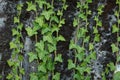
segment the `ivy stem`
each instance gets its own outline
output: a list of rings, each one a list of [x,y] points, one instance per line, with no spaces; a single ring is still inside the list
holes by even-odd
[[[56,33],[56,38],[58,38],[59,34],[58,30]],[[55,49],[54,54],[56,58],[57,55],[57,51]],[[60,21],[62,20],[62,15],[60,15]],[[55,0],[52,0],[52,6],[54,1]],[[63,6],[61,11],[62,13],[63,11]],[[59,21],[58,28],[60,24],[61,24]],[[65,3],[65,1],[63,5],[64,7]]]
[[[37,34],[35,34],[35,38],[36,44],[38,42],[37,38]]]
[[[120,3],[118,3],[118,16],[117,16],[117,19],[119,21],[119,13],[120,13]],[[118,57],[119,56],[119,50],[117,51],[117,53],[116,53],[116,57]],[[117,39],[117,47],[119,47],[119,42],[118,39]],[[117,32],[117,38],[119,38],[119,31]],[[119,22],[118,23],[117,25],[119,30]],[[116,66],[119,62],[116,61]],[[118,48],[119,49],[119,48]]]
[[[80,23],[79,19],[80,18],[77,19],[78,25],[76,29],[75,35],[76,35],[74,39],[74,44],[77,45],[78,39],[78,33],[80,28],[80,24],[79,21]],[[77,55],[77,50],[74,50],[75,55],[73,56],[75,56],[74,63],[76,67],[77,65],[77,60],[76,53]],[[76,70],[74,69],[73,71],[75,75],[76,71]],[[75,80],[75,79],[74,78],[74,80]]]
[[[52,0],[51,3],[52,8],[54,11],[54,6],[53,3],[54,5],[54,0]],[[54,73],[55,75],[54,70],[51,71],[52,79],[54,75]],[[51,27],[51,22],[52,20],[50,18],[49,27]],[[53,54],[55,55],[56,58],[56,55],[57,51],[55,50]],[[54,60],[53,62],[55,62]],[[54,15],[55,15],[55,14],[54,13]]]

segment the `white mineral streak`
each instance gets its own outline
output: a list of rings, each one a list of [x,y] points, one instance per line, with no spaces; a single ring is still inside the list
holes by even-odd
[[[0,53],[0,62],[2,58],[2,53]]]
[[[6,17],[4,13],[5,11],[4,10],[7,4],[8,3],[4,1],[6,0],[0,0],[0,31],[2,27],[3,28],[5,25]]]
[[[26,37],[25,42],[24,50],[27,52],[30,52],[32,44],[32,42],[30,38],[28,37]]]
[[[29,78],[28,74],[29,76],[29,66],[28,53],[31,51],[32,43],[31,39],[28,37],[26,37],[25,39],[24,52],[25,50],[24,57],[23,66],[25,71],[25,75],[23,75],[23,79],[21,80],[28,80]]]
[[[8,3],[4,0],[0,0],[0,13],[4,13],[4,10],[7,4]]]
[[[4,17],[0,17],[0,29],[4,27],[5,25],[6,18]]]
[[[115,73],[120,71],[120,64],[117,64],[116,67],[116,69],[114,73]]]

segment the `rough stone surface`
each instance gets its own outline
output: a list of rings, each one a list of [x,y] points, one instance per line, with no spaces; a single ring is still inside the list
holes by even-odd
[[[107,63],[111,62],[109,61],[115,62],[116,60],[116,56],[112,54],[112,51],[110,46],[112,42],[113,43],[116,42],[116,34],[112,34],[111,32],[112,28],[112,24],[116,23],[117,20],[115,16],[114,15],[114,11],[118,8],[116,4],[115,5],[115,0],[93,0],[93,4],[89,4],[90,10],[92,11],[92,15],[88,17],[88,20],[90,23],[88,27],[90,38],[91,36],[91,41],[94,36],[92,35],[93,29],[93,27],[95,24],[94,18],[97,14],[96,7],[99,5],[104,4],[105,6],[103,14],[100,16],[100,20],[101,18],[103,24],[101,28],[99,28],[100,38],[101,36],[101,41],[98,43],[94,43],[96,54],[97,52],[97,60],[95,61],[90,61],[94,64],[90,65],[91,66],[93,70],[92,69],[91,76],[94,78],[91,80],[101,80],[101,72],[104,71],[105,68]],[[13,22],[13,17],[15,16],[16,12],[16,5],[19,3],[23,3],[27,0],[0,0],[0,75],[2,75],[2,80],[6,80],[6,76],[10,70],[10,67],[8,67],[7,62],[7,61],[10,57],[11,53],[11,51],[9,48],[9,43],[12,39],[11,31],[12,27],[16,27],[15,26]],[[75,17],[77,13],[76,6],[78,0],[66,0],[67,2],[68,7],[66,11],[63,12],[64,16],[63,16],[65,19],[65,25],[62,26],[64,27],[61,27],[59,34],[63,35],[65,37],[66,41],[64,42],[59,42],[57,45],[57,52],[62,53],[63,61],[63,63],[58,63],[55,67],[55,71],[57,71],[61,73],[61,80],[72,80],[73,78],[73,71],[68,70],[67,67],[68,62],[67,61],[70,57],[70,59],[74,59],[74,55],[72,50],[69,50],[69,47],[70,39],[74,38],[75,34],[74,36],[75,28],[72,27],[73,17]],[[25,11],[26,6],[25,6],[20,17],[20,21],[25,24],[24,25],[25,27],[28,26],[32,26],[31,22],[33,21],[35,17],[34,12],[29,12]],[[28,69],[30,69],[32,71],[37,71],[34,69],[32,69],[38,65],[35,66],[35,63],[28,64],[28,55],[25,54],[24,57],[25,58],[23,64],[26,72],[25,72],[28,76],[27,70],[29,73]],[[25,43],[24,48],[26,52],[23,53],[25,53],[29,52],[31,47],[30,48],[32,41],[32,39],[29,39],[26,35],[26,33],[23,29],[22,35],[23,33],[23,38],[25,38]],[[55,5],[55,10],[59,9],[61,7],[61,3],[56,1],[55,2],[54,7]],[[107,80],[112,80],[112,76],[111,78],[112,72],[111,72],[106,76],[107,78]],[[26,80],[30,78],[25,75],[22,80]],[[81,44],[81,40],[80,39],[77,43],[80,45]],[[119,69],[119,65],[118,64],[117,69]],[[86,48],[86,52],[89,53],[87,50]],[[28,44],[27,42],[28,40]],[[30,40],[31,42],[29,42]],[[34,43],[34,40],[33,41]],[[27,65],[24,65],[25,64]]]

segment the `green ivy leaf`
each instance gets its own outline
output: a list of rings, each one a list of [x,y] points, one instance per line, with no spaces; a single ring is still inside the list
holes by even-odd
[[[62,59],[62,55],[61,54],[57,54],[56,58],[55,56],[55,61],[60,62],[64,61]]]
[[[102,26],[102,22],[100,21],[98,21],[97,24],[97,26],[101,27]]]
[[[58,28],[55,24],[52,29],[52,33],[56,31],[57,33],[59,30],[59,26]]]
[[[81,27],[78,32],[77,34],[77,38],[85,37],[86,32],[88,32],[86,28],[82,27]]]
[[[92,28],[94,29],[93,33],[98,33],[98,29],[95,27]]]
[[[100,34],[95,34],[94,41],[99,42],[100,40]]]
[[[77,66],[76,69],[79,73],[83,74],[86,68],[86,67]]]
[[[120,18],[118,21],[119,25],[120,23]]]
[[[46,2],[45,5],[46,3],[47,9],[51,9],[49,8],[53,9],[54,8],[51,4]]]
[[[31,2],[27,2],[28,6],[27,11],[31,11],[32,10],[36,11],[36,5],[32,3],[32,0]]]
[[[75,65],[72,60],[69,59],[68,62],[68,69],[72,69],[75,68]]]
[[[13,28],[12,31],[12,36],[19,35],[20,34],[17,30]]]
[[[83,13],[79,13],[78,17],[83,19],[84,20],[88,19],[87,18],[85,14]]]
[[[44,21],[44,17],[42,16],[38,17],[36,17],[35,22],[36,22],[41,26],[43,26]]]
[[[81,8],[81,6],[80,2],[77,2],[77,8]]]
[[[39,80],[37,75],[35,73],[31,73],[30,76],[30,80]]]
[[[106,80],[105,72],[102,72],[102,80]]]
[[[103,11],[102,9],[104,8],[104,7],[103,3],[102,5],[99,5],[97,11],[98,9],[98,13],[100,16]]]
[[[77,19],[74,18],[73,25],[75,28],[78,24],[78,23]]]
[[[82,76],[78,73],[74,74],[74,79],[77,80],[84,80],[84,76]]]
[[[23,4],[17,4],[17,10],[20,10],[18,11],[22,10]]]
[[[15,42],[10,42],[10,49],[12,49],[17,48],[17,44],[13,43]]]
[[[7,79],[12,79],[13,77],[13,76],[10,72],[7,76]]]
[[[43,5],[46,4],[46,1],[42,0],[35,0],[38,4],[40,8],[43,8]]]
[[[38,67],[38,71],[41,71],[45,73],[47,72],[46,68],[45,63],[41,63]]]
[[[99,10],[98,13],[100,16],[103,12],[103,10]]]
[[[119,62],[120,60],[120,55],[118,55],[117,58],[117,62]]]
[[[46,41],[52,44],[54,43],[53,37],[50,35],[46,35],[48,36],[43,36],[43,41]]]
[[[21,23],[16,27],[21,31],[23,27],[23,24]]]
[[[57,14],[58,16],[62,16],[63,15],[62,11],[58,10]]]
[[[10,60],[7,61],[7,62],[10,67],[14,65],[14,62]]]
[[[19,23],[19,18],[15,17],[14,18],[14,23]]]
[[[116,0],[116,4],[120,4],[119,0]]]
[[[25,74],[25,70],[22,68],[20,68],[20,73],[24,75]]]
[[[99,21],[98,16],[95,16],[94,20],[97,22]]]
[[[90,38],[90,36],[88,36],[84,38],[84,42],[89,42]]]
[[[19,54],[18,59],[19,61],[23,61],[24,58],[23,55]]]
[[[117,41],[120,42],[120,37],[117,37]]]
[[[43,75],[42,75],[39,80],[47,80],[49,78],[47,77]]]
[[[59,20],[57,16],[52,16],[51,19],[51,21],[56,21],[54,22],[59,23]]]
[[[112,50],[113,53],[117,52],[119,49],[115,44],[111,44]]]
[[[36,53],[30,52],[28,53],[29,57],[29,62],[31,62],[37,59],[38,59]]]
[[[120,80],[120,71],[119,71],[115,73],[114,72],[113,79],[114,80]]]
[[[85,49],[84,47],[80,47],[79,45],[76,45],[75,48],[76,49],[78,53],[84,53]]]
[[[34,27],[33,28],[34,32],[38,33],[37,32],[39,29],[40,31],[40,27],[39,24],[35,23],[34,22]]]
[[[44,51],[44,43],[41,39],[39,43],[38,41],[35,45],[40,51]]]
[[[52,14],[54,13],[52,9],[51,9],[47,11],[44,11],[40,14],[44,16],[46,20],[49,20]]]
[[[38,54],[39,59],[40,59],[45,61],[43,62],[47,61],[43,59],[45,59],[45,58],[48,53],[46,50],[41,51],[40,49],[36,48],[36,50]]]
[[[118,32],[119,30],[119,29],[115,23],[112,27],[112,33]]]
[[[0,74],[0,79],[2,79],[2,76]]]
[[[87,0],[86,2],[88,3],[92,3],[92,0]]]
[[[44,36],[47,32],[48,34],[51,30],[51,28],[50,27],[46,27],[42,28],[41,34],[42,33]],[[51,34],[51,33],[50,32],[50,34]]]
[[[56,72],[58,73],[55,73],[55,75],[53,75],[53,80],[60,80],[60,73]]]
[[[77,54],[76,53],[76,57],[81,61],[84,59],[84,55],[86,55],[82,52]]]
[[[15,80],[20,80],[20,76],[16,74],[17,75],[13,75],[15,76]]]
[[[88,9],[88,7],[89,9],[88,4],[84,4],[83,8],[84,7],[86,9]]]
[[[89,50],[93,50],[94,49],[94,45],[91,43],[89,43]]]
[[[56,50],[56,45],[49,44],[47,45],[48,47],[49,52],[52,52]]]
[[[47,51],[42,51],[38,53],[38,55],[40,59],[44,59],[47,53]]]
[[[86,75],[85,80],[90,80],[91,78],[91,76],[87,76]]]
[[[91,60],[90,56],[86,56],[88,57],[84,58],[84,62],[80,65],[84,66],[87,66],[88,62],[89,64]]]
[[[89,58],[90,57],[92,59],[96,60],[96,52],[92,52],[94,51],[90,52]]]
[[[38,33],[33,29],[31,27],[27,27],[26,30],[29,37],[30,35],[30,37]]]
[[[46,65],[47,69],[47,70],[52,71],[54,70],[54,63],[51,58],[49,58]]]
[[[88,10],[87,14],[90,15],[92,14],[91,10]]]
[[[65,38],[61,35],[60,34],[57,38],[57,41],[65,41]]]
[[[86,69],[84,71],[90,74],[91,70],[91,67],[86,67]]]
[[[116,10],[114,15],[117,17],[119,17],[119,12],[117,11]]]
[[[111,69],[109,70],[113,71],[115,70],[115,66],[113,62],[111,62],[108,64],[106,65]]]
[[[59,23],[58,27],[61,27],[64,23],[65,25],[65,19],[62,19]]]
[[[73,41],[72,39],[70,42],[69,50],[70,49],[74,49],[75,48],[76,50],[76,46]]]
[[[67,9],[68,5],[64,5],[63,8],[65,11]]]

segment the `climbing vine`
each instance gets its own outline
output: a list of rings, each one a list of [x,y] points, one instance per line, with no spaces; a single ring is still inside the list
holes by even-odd
[[[10,49],[14,50],[13,51],[11,57],[10,61],[9,59],[8,62],[9,66],[12,67],[11,74],[10,72],[6,79],[22,80],[22,77],[25,73],[25,71],[21,64],[23,62],[23,58],[24,56],[20,54],[22,49],[24,49],[23,44],[25,44],[25,40],[24,38],[22,42],[21,40],[23,37],[21,30],[25,29],[28,37],[30,38],[35,37],[35,43],[33,46],[35,47],[34,50],[27,52],[29,53],[24,53],[22,54],[27,54],[29,57],[28,63],[31,63],[37,61],[37,63],[35,63],[39,66],[36,66],[37,70],[37,72],[32,72],[29,74],[30,78],[30,80],[46,80],[52,77],[52,80],[59,80],[60,78],[60,73],[58,72],[54,72],[55,66],[56,63],[57,65],[57,62],[62,62],[62,56],[61,54],[57,52],[56,48],[57,42],[61,41],[65,41],[64,37],[63,36],[58,34],[59,31],[62,26],[65,22],[64,18],[62,18],[63,14],[63,11],[67,9],[66,0],[63,0],[61,1],[63,5],[62,6],[60,10],[55,11],[53,4],[54,4],[54,0],[50,3],[44,0],[36,0],[35,2],[29,1],[31,2],[26,2],[28,6],[27,7],[26,11],[30,12],[31,11],[35,12],[36,16],[34,21],[33,22],[33,26],[26,26],[25,28],[22,22],[20,22],[20,18],[22,7],[23,9],[23,4],[18,4],[17,11],[18,9],[18,13],[16,17],[14,17],[14,23],[17,24],[17,27],[12,30],[13,32],[13,36],[15,36],[15,38],[10,43]],[[41,12],[38,12],[38,10],[41,10]]]
[[[91,1],[93,0],[85,0],[87,1],[83,1],[77,2],[78,14],[76,17],[75,19],[74,17],[73,26],[76,27],[76,30],[74,34],[75,36],[73,40],[71,40],[70,46],[69,48],[74,50],[74,54],[75,58],[73,62],[70,58],[68,61],[68,69],[72,69],[74,70],[74,74],[73,76],[74,80],[84,80],[84,79],[86,80],[90,80],[91,76],[90,78],[90,71],[91,69],[89,65],[87,64],[90,64],[90,59],[95,59],[95,52],[93,52],[94,50],[93,43],[90,42],[90,43],[88,42],[90,41],[90,37],[91,36],[87,35],[88,29],[87,30],[89,22],[88,21],[88,15],[91,15],[91,11],[89,9],[88,4],[93,2]],[[87,48],[84,46],[87,44],[89,44],[89,48],[89,50],[90,54],[87,54],[86,52]],[[77,42],[82,41],[79,43]]]
[[[116,53],[116,56],[117,58],[115,66],[116,66],[116,70],[114,72],[114,78],[113,76],[114,80],[120,79],[120,77],[118,76],[120,73],[119,67],[119,63],[120,59],[119,61],[120,57],[119,48],[120,36],[119,37],[120,29],[119,31],[120,26],[119,28],[120,22],[119,23],[120,19],[119,18],[120,14],[119,16],[120,10],[120,1],[118,0],[116,0],[116,4],[118,5],[118,9],[119,10],[115,11],[114,15],[117,17],[117,21],[119,21],[115,24],[113,24],[112,31],[112,33],[116,33],[117,39],[116,43],[114,43],[111,45],[113,53]]]
[[[11,54],[11,58],[7,61],[11,69],[10,73],[7,75],[7,79],[10,80],[42,80],[61,80],[61,77],[62,73],[56,70],[56,65],[63,62],[63,57],[62,53],[58,52],[57,48],[57,44],[60,42],[64,42],[66,41],[64,37],[60,33],[61,28],[66,24],[66,21],[64,17],[64,11],[66,11],[68,7],[67,2],[66,0],[59,0],[57,1],[61,4],[59,8],[55,8],[55,0],[48,1],[46,0],[35,0],[33,1],[27,1],[24,3],[18,3],[16,7],[17,7],[17,12],[14,18],[14,23],[15,27],[12,28],[12,34],[13,38],[11,42],[10,43],[10,49],[12,50]],[[109,62],[103,66],[101,72],[97,73],[96,73],[96,69],[95,71],[93,71],[94,67],[99,59],[99,55],[105,55],[106,58],[107,53],[103,54],[104,50],[96,49],[96,44],[98,44],[102,43],[102,37],[100,31],[103,27],[103,22],[101,18],[102,15],[104,11],[105,5],[106,4],[99,4],[96,8],[96,13],[92,12],[92,9],[90,9],[90,4],[92,4],[94,0],[81,0],[77,2],[75,7],[76,13],[72,22],[75,30],[69,44],[69,51],[72,51],[73,54],[72,57],[67,59],[67,69],[65,70],[71,71],[72,76],[72,80],[90,80],[98,79],[107,80],[106,75],[109,75],[109,72],[111,72],[113,76],[112,79],[117,80],[118,80],[120,72],[119,71],[118,67],[120,66],[119,63],[120,59],[119,48],[120,37],[119,36],[120,32],[119,28],[120,18],[119,20],[120,6],[120,1],[116,0],[116,3],[118,7],[114,12],[115,17],[117,18],[117,22],[113,23],[111,28],[110,31],[111,34],[116,35],[116,40],[115,42],[111,42],[109,46],[110,46],[112,51],[111,54],[115,54],[116,59],[115,62]],[[25,13],[34,15],[32,21],[27,24],[23,21],[21,19],[23,8],[25,12]],[[94,23],[91,28],[91,24],[90,17],[92,17]],[[96,74],[99,74],[97,79],[94,76]]]

